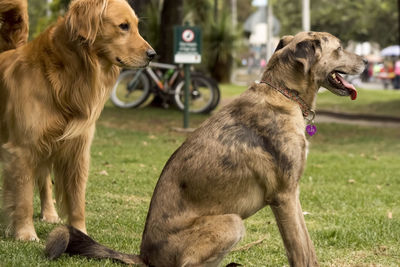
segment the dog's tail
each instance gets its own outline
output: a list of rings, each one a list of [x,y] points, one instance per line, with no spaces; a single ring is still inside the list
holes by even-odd
[[[57,228],[50,233],[46,243],[45,254],[51,259],[57,259],[61,254],[66,253],[70,255],[81,255],[89,258],[104,259],[111,259],[119,261],[126,264],[134,264],[140,266],[146,266],[138,255],[132,255],[118,252],[100,244],[82,232],[71,226],[62,226]]]
[[[28,9],[27,0],[0,0],[0,52],[16,48],[26,43],[28,39],[29,32]]]

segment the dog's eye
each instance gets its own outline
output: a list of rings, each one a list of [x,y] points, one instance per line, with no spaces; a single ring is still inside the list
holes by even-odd
[[[121,23],[120,25],[119,23],[119,28],[125,31],[128,31],[130,27],[131,26],[127,23]]]
[[[337,51],[338,49],[338,51],[342,51],[342,47],[340,47],[342,46],[338,47]]]

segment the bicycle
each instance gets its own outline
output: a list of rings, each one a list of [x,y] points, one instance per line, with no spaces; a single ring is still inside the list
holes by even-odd
[[[161,98],[163,107],[168,108],[171,102],[176,105],[178,109],[184,110],[184,86],[185,84],[183,70],[177,65],[161,63],[151,63],[147,68],[135,70],[123,70],[118,78],[116,83],[112,89],[111,98],[112,103],[118,107],[123,108],[135,108],[141,105],[153,94]],[[189,87],[190,96],[189,97],[189,112],[196,113],[207,113],[212,111],[219,104],[220,96],[220,91],[216,81],[197,72],[191,72],[191,83]]]

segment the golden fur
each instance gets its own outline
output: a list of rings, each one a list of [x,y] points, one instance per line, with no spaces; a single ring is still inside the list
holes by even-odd
[[[347,85],[333,81],[333,73],[359,74],[366,67],[362,57],[343,50],[338,39],[328,33],[304,32],[282,38],[263,75],[263,83],[253,85],[239,97],[203,123],[177,150],[170,158],[163,169],[153,194],[142,238],[140,256],[128,255],[113,251],[97,243],[73,228],[61,227],[49,236],[46,252],[50,258],[56,258],[63,252],[98,258],[111,258],[130,264],[134,263],[149,266],[161,267],[192,266],[218,266],[224,257],[239,241],[245,233],[243,221],[269,204],[274,214],[285,246],[290,266],[318,266],[315,250],[307,230],[299,199],[299,181],[305,168],[308,143],[305,134],[305,121],[299,103],[285,96],[273,87],[285,87],[303,99],[313,109],[318,89],[322,86],[339,95],[348,95],[356,93]]]
[[[28,38],[28,22],[27,3],[26,1],[12,0],[2,0],[0,3],[0,51],[4,51],[18,47],[26,43]]]
[[[121,67],[137,68],[146,66],[155,54],[151,47],[140,35],[137,28],[138,18],[125,0],[73,0],[65,15],[32,42],[22,45],[26,41],[27,31],[27,23],[26,0],[0,0],[0,16],[2,20],[0,46],[4,50],[11,49],[0,54],[0,154],[3,161],[3,199],[4,211],[10,220],[9,226],[17,240],[38,240],[32,221],[33,209],[32,204],[33,188],[36,181],[40,192],[42,219],[49,222],[58,222],[58,216],[53,205],[50,172],[54,172],[56,198],[62,214],[68,218],[68,223],[86,233],[85,218],[85,188],[89,170],[90,149],[96,122],[119,73]],[[8,27],[17,20],[20,26]],[[9,17],[10,9],[14,15]]]

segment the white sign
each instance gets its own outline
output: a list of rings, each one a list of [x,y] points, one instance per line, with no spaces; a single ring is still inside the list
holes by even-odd
[[[181,53],[179,54],[175,54],[174,61],[177,63],[188,63],[196,64],[201,63],[201,55],[197,54],[198,55],[192,54],[187,54]]]

